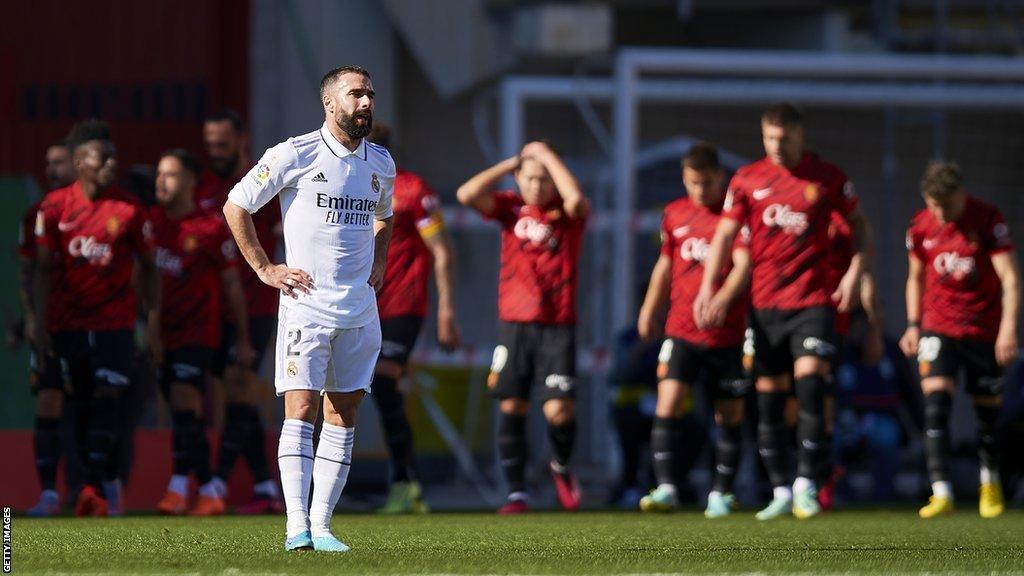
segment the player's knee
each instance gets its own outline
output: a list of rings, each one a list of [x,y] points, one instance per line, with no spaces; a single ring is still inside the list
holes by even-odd
[[[942,392],[949,393],[953,393],[955,385],[953,378],[943,377],[932,377],[930,378],[925,378],[921,380],[921,386],[923,394],[926,396],[930,394]]]
[[[246,371],[236,368],[230,368],[225,372],[224,381],[224,385],[226,400],[231,403],[245,403],[249,402],[251,396],[249,382],[245,375]]]
[[[655,416],[662,418],[675,418],[680,417],[683,413],[685,408],[684,404],[688,388],[684,383],[677,380],[663,380],[658,385],[658,392],[655,410]]]
[[[573,421],[574,417],[574,403],[570,400],[555,399],[546,401],[543,407],[543,411],[546,419],[551,425],[560,426],[567,424]]]
[[[799,379],[812,376],[826,376],[829,371],[829,364],[827,360],[817,356],[802,356],[795,361],[794,366],[794,378]]]
[[[740,425],[743,419],[744,413],[743,401],[739,399],[733,400],[721,400],[716,403],[715,410],[715,418],[716,422],[719,426],[732,427]]]
[[[328,393],[325,395],[324,408],[324,421],[335,426],[355,427],[359,407],[364,393],[363,391],[357,391],[346,393]]]
[[[375,369],[375,375],[391,379],[397,381],[404,375],[404,367],[400,364],[392,360],[382,359],[377,362]]]
[[[301,390],[289,391],[285,393],[285,419],[295,419],[313,423],[316,419],[318,413],[319,401],[319,396],[316,392]]]
[[[63,409],[63,392],[55,389],[46,389],[38,391],[36,401],[36,414],[38,417],[55,419],[60,417]]]
[[[529,407],[529,403],[527,400],[519,398],[505,398],[500,400],[499,404],[499,408],[502,413],[518,416],[524,416],[528,413]]]
[[[169,396],[169,402],[173,410],[184,411],[188,411],[196,414],[200,413],[202,406],[202,396],[197,388],[192,384],[176,382],[171,384]]]
[[[1002,395],[972,395],[972,402],[974,406],[979,407],[1000,408],[1002,405]]]
[[[790,380],[787,374],[772,376],[761,376],[756,379],[755,384],[756,391],[760,393],[768,393],[787,392],[790,388]]]

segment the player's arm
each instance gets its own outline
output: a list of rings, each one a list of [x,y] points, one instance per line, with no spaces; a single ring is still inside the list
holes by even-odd
[[[387,253],[393,229],[393,217],[389,215],[385,218],[379,218],[374,221],[374,252],[373,263],[370,277],[368,282],[373,289],[378,292],[382,288],[387,259]]]
[[[586,217],[589,208],[589,204],[578,184],[577,180],[561,159],[547,144],[537,141],[526,144],[521,153],[521,157],[533,157],[542,163],[553,180],[556,189],[563,202],[563,207],[569,218],[578,219]]]
[[[457,197],[460,203],[475,210],[481,214],[487,216],[491,215],[495,209],[494,187],[500,179],[518,168],[520,161],[519,155],[501,161],[494,165],[475,175],[457,189]]]
[[[35,267],[35,260],[30,256],[20,255],[18,265],[18,287],[19,299],[23,310],[24,326],[24,336],[30,340],[34,337],[37,325],[34,306],[32,301],[32,297]]]
[[[37,355],[41,359],[51,354],[52,349],[49,334],[43,325],[47,316],[47,307],[52,286],[52,255],[49,248],[37,242],[35,261],[31,302],[35,313],[35,318],[39,320],[39,327],[32,336]],[[39,366],[40,371],[44,368],[45,363],[40,361]]]
[[[868,327],[863,348],[862,359],[868,365],[874,366],[879,362],[884,354],[885,342],[884,344],[883,321],[881,307],[877,292],[874,276],[871,270],[866,270],[862,275],[860,287],[860,301],[867,317]]]
[[[899,343],[902,351],[908,356],[916,356],[920,337],[921,302],[923,291],[923,279],[924,271],[922,262],[914,253],[910,253],[908,263],[908,275],[905,292],[907,319],[907,328]]]
[[[723,217],[719,221],[710,245],[708,257],[704,265],[704,271],[699,291],[694,302],[694,316],[697,326],[702,329],[708,326],[707,308],[711,298],[715,295],[714,284],[726,263],[726,258],[730,257],[732,247],[736,237],[741,229],[741,222],[729,217]]]
[[[832,295],[833,300],[837,302],[837,307],[840,312],[848,312],[854,307],[854,303],[858,301],[863,275],[868,266],[873,244],[871,227],[858,206],[845,217],[850,226],[855,250],[848,268],[841,280],[837,289]]]
[[[1008,250],[996,253],[991,256],[993,266],[1002,286],[1002,314],[995,349],[997,360],[1001,366],[1008,366],[1018,357],[1017,320],[1020,310],[1020,297],[1019,266],[1013,252]]]
[[[247,367],[251,365],[254,355],[250,342],[249,325],[245,294],[237,268],[230,266],[221,271],[221,280],[224,291],[226,303],[234,321],[235,329],[235,346],[237,363],[242,366]]]
[[[296,289],[308,294],[313,288],[312,277],[303,270],[290,268],[284,264],[273,264],[259,242],[251,214],[245,209],[229,199],[225,204],[223,212],[227,224],[243,257],[256,273],[262,282],[281,291],[289,297],[297,298]]]
[[[438,295],[437,322],[437,337],[439,345],[446,351],[455,350],[460,345],[461,337],[457,322],[454,303],[456,262],[454,250],[450,236],[444,226],[443,218],[439,210],[432,211],[427,225],[418,229],[422,239],[433,256],[434,266],[434,278]]]
[[[671,273],[671,256],[662,253],[656,262],[652,271],[647,291],[639,313],[637,328],[640,338],[645,342],[650,342],[660,337],[670,295]]]
[[[732,269],[717,292],[708,303],[706,310],[707,324],[713,327],[721,327],[727,318],[729,310],[738,297],[745,291],[749,283],[751,268],[750,251],[745,247],[737,247],[732,250]]]
[[[160,298],[161,279],[159,269],[156,264],[155,253],[151,250],[145,250],[138,253],[139,275],[139,287],[143,310],[147,318],[147,337],[149,346],[154,358],[159,362],[163,358],[162,335],[162,324]]]

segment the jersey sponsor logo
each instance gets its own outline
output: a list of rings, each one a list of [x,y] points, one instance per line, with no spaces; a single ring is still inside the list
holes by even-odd
[[[263,163],[254,168],[250,173],[250,175],[255,184],[261,187],[267,183],[271,175],[271,170],[269,164]]]
[[[532,217],[526,217],[518,220],[515,225],[513,231],[516,237],[522,240],[527,240],[536,245],[540,245],[552,239],[553,230],[552,227]]]
[[[567,392],[573,389],[574,383],[574,378],[568,375],[550,374],[545,379],[545,387],[552,389],[557,389],[563,392]]]
[[[378,203],[376,199],[356,198],[348,195],[340,197],[332,196],[318,191],[316,201],[317,208],[327,208],[325,222],[329,224],[340,225],[369,226],[371,222],[371,217],[374,213]]]
[[[781,204],[772,204],[765,209],[762,216],[762,220],[764,224],[770,227],[778,227],[789,234],[798,235],[802,234],[808,229],[808,218],[806,214],[792,209],[789,205]]]
[[[957,252],[943,252],[937,256],[933,262],[933,266],[938,273],[942,275],[951,276],[956,280],[960,280],[972,274],[975,269],[975,259],[969,256],[961,257]]]
[[[314,176],[311,180],[311,182],[325,183],[329,182],[328,181],[323,172],[320,172]]]
[[[113,256],[112,245],[98,242],[93,236],[76,236],[69,242],[68,249],[70,256],[77,258],[83,258],[89,261],[91,264],[104,266],[110,264]]]
[[[754,199],[759,201],[764,199],[771,195],[772,191],[773,190],[769,187],[765,188],[761,188],[753,190],[752,195]]]
[[[158,268],[166,273],[177,277],[181,277],[184,267],[183,260],[166,248],[158,247],[156,251],[155,261]]]
[[[710,252],[710,245],[705,238],[691,237],[682,242],[680,249],[680,257],[685,261],[695,261],[699,263],[705,262]]]

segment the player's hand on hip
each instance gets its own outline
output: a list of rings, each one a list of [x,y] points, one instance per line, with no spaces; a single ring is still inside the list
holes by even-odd
[[[384,264],[380,264],[374,263],[372,267],[370,276],[367,283],[373,288],[375,292],[379,292],[383,285],[385,266]]]
[[[446,313],[438,312],[437,335],[438,343],[445,352],[452,352],[460,346],[461,342],[461,337],[454,313],[448,312]]]
[[[298,291],[309,294],[314,287],[312,277],[305,271],[295,268],[290,268],[284,264],[273,264],[267,266],[258,272],[260,280],[270,286],[280,290],[287,296],[297,298]]]
[[[918,345],[920,337],[920,330],[916,327],[909,327],[899,341],[900,348],[906,356],[911,357],[916,356],[918,352]]]
[[[1000,330],[995,345],[995,351],[996,359],[1000,366],[1007,367],[1015,361],[1019,353],[1019,349],[1017,337],[1015,333],[1011,331],[1004,331]]]

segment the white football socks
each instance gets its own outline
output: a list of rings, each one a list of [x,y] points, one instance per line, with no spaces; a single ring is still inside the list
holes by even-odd
[[[311,535],[315,537],[330,535],[331,517],[345,485],[350,469],[354,436],[354,429],[329,424],[325,422],[322,428],[312,470],[313,482],[313,497],[309,515]]]
[[[278,449],[278,457],[282,491],[287,513],[286,536],[291,538],[309,529],[308,499],[313,472],[313,424],[296,419],[287,419],[283,422]]]

